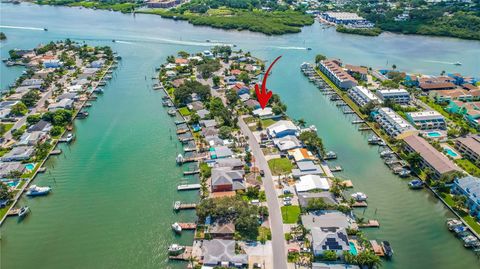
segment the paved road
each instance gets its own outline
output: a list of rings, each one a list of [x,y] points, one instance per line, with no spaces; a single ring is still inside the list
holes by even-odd
[[[287,269],[287,259],[282,217],[277,194],[274,185],[271,172],[268,166],[268,164],[260,147],[253,134],[243,120],[243,118],[239,118],[238,124],[243,134],[248,137],[248,142],[252,151],[252,153],[255,157],[256,163],[260,169],[264,170],[265,174],[263,181],[268,207],[270,223],[272,235],[272,243],[273,251],[274,269]]]

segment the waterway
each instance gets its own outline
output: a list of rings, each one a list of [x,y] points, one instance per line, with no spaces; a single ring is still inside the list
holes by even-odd
[[[172,213],[173,200],[195,201],[198,197],[195,192],[176,193],[176,186],[180,181],[182,168],[175,167],[175,157],[181,146],[170,136],[174,125],[161,105],[161,93],[151,90],[154,68],[164,62],[167,56],[182,50],[197,52],[207,49],[214,42],[233,44],[261,58],[271,60],[283,54],[269,81],[269,88],[280,94],[287,105],[289,116],[303,118],[310,124],[315,124],[327,148],[336,151],[344,171],[342,176],[352,180],[356,190],[366,192],[369,197],[369,206],[364,216],[379,219],[382,228],[366,232],[368,237],[390,241],[395,251],[394,261],[384,263],[384,268],[478,268],[479,260],[445,229],[445,219],[452,216],[442,204],[425,191],[409,191],[405,181],[391,174],[378,156],[377,149],[366,144],[366,136],[356,131],[356,127],[301,74],[298,66],[305,61],[312,61],[317,52],[349,62],[384,68],[396,64],[398,69],[437,75],[443,70],[478,76],[480,72],[480,42],[454,39],[386,34],[374,38],[340,34],[317,23],[298,34],[271,37],[260,34],[195,27],[184,22],[163,19],[157,16],[125,14],[76,8],[1,4],[0,25],[29,28],[2,28],[9,39],[0,43],[2,59],[14,48],[31,48],[41,43],[68,38],[94,45],[111,45],[123,58],[112,80],[105,88],[105,94],[89,109],[90,118],[75,122],[76,141],[71,146],[61,146],[65,153],[47,161],[48,172],[37,177],[36,184],[53,186],[53,193],[47,197],[35,199],[22,198],[21,203],[31,206],[32,214],[19,224],[12,217],[1,228],[0,268],[184,268],[183,264],[167,262],[166,247],[173,242],[189,243],[194,235],[185,233],[179,238],[170,231],[171,222],[193,220],[193,212]],[[7,68],[2,64],[0,68],[0,88],[4,89],[22,72],[21,68]],[[462,62],[462,66],[451,65],[457,61]]]

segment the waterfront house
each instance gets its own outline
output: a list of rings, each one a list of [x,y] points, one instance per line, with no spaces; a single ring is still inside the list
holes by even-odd
[[[99,70],[98,68],[84,68],[82,71],[82,73],[78,75],[78,78],[81,79],[86,79],[88,80],[94,78],[96,74]]]
[[[301,143],[297,138],[296,136],[292,135],[288,135],[281,138],[277,138],[273,139],[273,142],[277,148],[281,151],[285,151],[294,149],[299,148],[301,147]]]
[[[62,66],[63,66],[63,64],[60,60],[56,59],[49,59],[51,60],[47,60],[43,62],[44,69],[45,68],[58,68]]]
[[[422,90],[426,91],[435,90],[446,90],[458,88],[456,87],[458,86],[454,84],[454,79],[449,77],[445,77],[441,76],[442,77],[425,77],[419,78],[419,86]]]
[[[206,58],[210,58],[210,59],[214,58],[214,56],[212,52],[208,50],[204,50],[202,53],[202,56]]]
[[[74,101],[78,101],[79,100],[78,95],[77,93],[73,92],[66,92],[68,93],[64,93],[59,96],[58,96],[56,100],[59,101],[63,100],[64,99],[70,99]]]
[[[303,225],[306,229],[323,228],[335,227],[340,228],[351,228],[355,229],[357,226],[352,218],[345,214],[339,211],[333,210],[320,210],[306,214],[301,216],[301,220]]]
[[[312,161],[303,161],[297,163],[298,168],[294,169],[292,169],[292,175],[294,178],[298,178],[305,175],[319,175],[323,174],[323,172],[322,168],[318,165],[317,165]]]
[[[312,247],[314,256],[319,256],[323,255],[325,251],[329,250],[331,251],[335,251],[338,256],[342,256],[344,251],[349,251],[350,249],[347,232],[344,228],[330,227],[332,228],[316,228],[311,230],[311,235]]]
[[[231,149],[226,146],[217,146],[213,148],[213,152],[211,149],[211,155],[212,159],[216,159],[227,158],[232,157],[233,153]]]
[[[20,101],[23,96],[31,90],[31,88],[27,86],[23,86],[15,88],[15,93],[12,94],[6,97],[7,100],[10,101]]]
[[[380,101],[378,97],[373,93],[365,87],[361,86],[354,86],[354,87],[348,90],[348,95],[352,100],[355,103],[359,106],[362,107],[369,103],[380,103]]]
[[[204,107],[204,106],[202,102],[200,101],[194,101],[190,103],[189,103],[186,105],[189,110],[192,111],[197,111],[205,108]]]
[[[369,22],[364,18],[355,13],[347,12],[335,12],[329,11],[321,14],[322,18],[327,21],[337,24],[347,25],[352,26],[368,26],[372,23]]]
[[[471,176],[467,176],[462,178],[458,178],[454,180],[451,190],[452,193],[458,195],[464,195],[467,199],[465,205],[468,209],[470,215],[474,217],[478,220],[480,220],[480,178],[475,177]]]
[[[228,168],[232,170],[241,170],[244,168],[244,164],[242,160],[237,158],[224,158],[222,159],[216,159],[215,162],[214,166],[216,167],[223,168]]]
[[[216,239],[211,240],[204,240],[202,244],[202,254],[201,259],[203,262],[203,266],[207,266],[214,267],[218,266],[225,267],[235,266],[236,267],[244,267],[248,266],[248,255],[244,254],[237,254],[235,249],[236,241],[232,240]]]
[[[410,95],[408,91],[404,89],[389,89],[385,90],[378,90],[376,93],[380,100],[383,102],[390,100],[398,104],[408,104],[410,101]]]
[[[338,87],[345,90],[355,86],[359,83],[351,76],[351,75],[341,68],[341,62],[334,60],[325,60],[320,62],[319,67],[320,71],[321,71]]]
[[[206,109],[201,109],[195,112],[197,113],[197,114],[200,118],[201,119],[205,119],[210,113],[210,111]]]
[[[174,63],[169,63],[165,65],[165,69],[167,70],[171,70],[176,68],[178,66]]]
[[[40,120],[40,121],[35,124],[34,124],[27,129],[27,132],[32,132],[39,131],[47,133],[51,130],[52,126],[50,123],[44,120]]]
[[[437,103],[442,103],[454,101],[456,100],[461,101],[468,102],[480,100],[480,91],[468,91],[461,89],[453,89],[451,90],[436,90],[431,92],[431,96],[434,98]]]
[[[201,132],[202,136],[207,137],[217,136],[219,132],[217,128],[213,127],[208,127],[210,128],[204,128]]]
[[[280,120],[266,128],[267,132],[268,135],[272,138],[280,138],[289,135],[297,136],[299,129],[292,121],[286,120]]]
[[[296,163],[303,161],[313,161],[315,160],[315,156],[309,151],[305,148],[296,148],[288,151],[289,158],[293,159]]]
[[[180,58],[176,58],[175,60],[175,64],[182,66],[184,66],[188,65],[189,61],[188,59]]]
[[[20,147],[16,147],[12,148],[12,150],[1,157],[1,160],[5,162],[20,161],[22,161],[30,159],[34,152],[34,147],[30,146],[18,146]]]
[[[460,137],[455,140],[455,147],[464,158],[468,159],[477,165],[480,165],[480,136],[476,134],[471,134],[464,137]]]
[[[74,104],[74,101],[70,99],[66,98],[67,99],[63,99],[55,103],[50,104],[48,107],[48,111],[54,112],[55,111],[61,109],[72,109]]]
[[[209,136],[205,136],[205,140],[211,148],[212,147],[218,146],[222,146],[224,145],[224,141],[216,135],[211,135]]]
[[[233,76],[225,76],[224,78],[224,82],[228,85],[233,85],[237,83],[237,81],[236,77],[232,75]]]
[[[202,126],[206,128],[213,128],[217,126],[217,124],[216,120],[212,119],[210,120],[202,120],[199,122],[201,126]]]
[[[5,118],[9,116],[11,111],[11,107],[20,102],[18,101],[4,101],[0,102],[0,119],[1,119]]]
[[[12,172],[17,171],[21,173],[23,173],[25,169],[25,165],[20,162],[0,162],[0,178],[4,178],[9,176]]]
[[[220,192],[241,190],[245,189],[244,174],[244,170],[233,170],[228,167],[216,167],[211,169],[211,188],[212,192]]]
[[[433,111],[411,112],[406,113],[406,116],[409,122],[414,125],[418,129],[423,130],[442,129],[446,129],[446,122],[444,117],[439,112],[431,110]]]
[[[317,192],[303,192],[297,193],[299,203],[302,208],[307,208],[308,206],[309,201],[313,200],[314,199],[319,199],[323,200],[324,203],[328,205],[337,205],[338,203],[337,199],[336,198],[332,193],[328,191],[323,191],[319,192],[315,191]]]
[[[306,192],[315,190],[319,190],[328,191],[330,188],[329,182],[326,178],[318,176],[319,175],[303,175],[305,176],[300,176],[298,181],[295,184],[295,188],[297,192],[297,193]]]
[[[216,222],[211,225],[209,225],[208,224],[206,233],[210,235],[212,239],[233,239],[233,237],[235,233],[235,226],[233,222],[228,222],[224,223],[219,222]]]
[[[313,262],[312,265],[311,269],[361,269],[359,266],[355,265],[346,264],[340,263],[331,263],[317,262]]]
[[[178,5],[182,3],[182,0],[152,0],[146,2],[148,8],[170,8]]]
[[[393,110],[387,107],[382,107],[376,111],[372,112],[372,115],[375,120],[389,136],[393,137],[397,137],[398,135],[413,131],[416,129]]]
[[[260,108],[258,108],[252,111],[252,114],[255,116],[260,117],[258,118],[263,119],[272,118],[274,115],[271,107],[265,107],[264,109]]]
[[[248,107],[252,109],[260,109],[261,106],[260,105],[258,101],[253,99],[248,99],[250,100],[246,100],[244,104]],[[270,111],[271,115],[273,115],[272,110],[271,112],[271,108]]]
[[[433,179],[439,179],[443,175],[450,172],[457,171],[462,171],[454,163],[443,154],[441,153],[431,145],[423,138],[417,135],[411,135],[403,138],[404,144],[405,144],[404,148],[407,153],[411,153],[415,152],[419,154],[421,158],[420,166],[424,169],[429,167],[433,173]]]
[[[29,86],[31,88],[40,88],[44,81],[43,79],[26,79],[22,81],[21,86]]]
[[[105,60],[103,59],[98,59],[100,60],[93,61],[90,63],[90,67],[92,68],[96,68],[99,69],[103,67],[105,63]]]
[[[16,142],[15,146],[34,146],[38,144],[38,143],[42,143],[46,140],[48,139],[48,134],[44,132],[40,131],[35,131],[31,132],[24,132],[17,143]]]

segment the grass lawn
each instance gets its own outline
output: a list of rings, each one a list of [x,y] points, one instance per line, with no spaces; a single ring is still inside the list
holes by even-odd
[[[183,116],[190,116],[191,114],[191,113],[187,107],[183,107],[178,109],[179,113]]]
[[[275,158],[277,159],[272,159],[268,161],[268,163],[269,167],[272,172],[273,175],[281,175],[291,173],[293,166],[292,162],[289,159],[285,158]]]
[[[300,207],[298,206],[293,205],[289,206],[282,206],[281,209],[283,222],[287,224],[292,224],[297,223],[301,213]]]
[[[479,177],[480,175],[480,168],[479,168],[470,161],[466,159],[458,159],[454,162],[467,172],[473,175],[474,176]]]
[[[277,122],[278,121],[276,121],[272,119],[263,119],[261,120],[263,128],[266,128]]]
[[[14,125],[14,123],[3,123],[5,124],[0,124],[1,128],[0,129],[0,135],[2,135],[2,136],[11,129]]]

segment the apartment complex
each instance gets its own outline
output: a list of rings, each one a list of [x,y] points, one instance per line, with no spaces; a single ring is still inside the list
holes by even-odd
[[[319,67],[322,72],[338,87],[345,90],[354,87],[359,83],[341,67],[341,62],[336,60],[325,60],[320,62]]]
[[[412,125],[405,120],[393,110],[387,107],[380,108],[372,114],[377,123],[384,129],[386,133],[392,137],[395,137],[405,132],[409,131],[413,131],[416,129]]]
[[[465,137],[461,137],[455,140],[455,147],[460,153],[463,157],[468,159],[478,165],[480,164],[480,136],[478,135],[469,135]]]
[[[348,91],[348,95],[358,106],[362,107],[365,105],[370,102],[379,102],[379,100],[377,96],[365,87],[361,86],[356,86],[349,90]]]
[[[423,111],[421,112],[414,112],[406,113],[409,121],[411,123],[418,129],[422,130],[443,129],[447,128],[446,127],[446,123],[445,119],[439,112],[435,111]]]
[[[409,92],[404,89],[389,89],[387,90],[378,90],[376,93],[379,99],[384,102],[388,100],[390,100],[398,104],[408,104],[410,101],[410,96]]]

